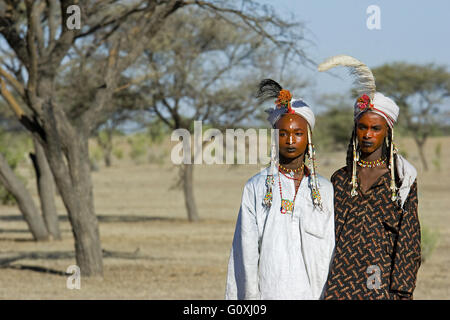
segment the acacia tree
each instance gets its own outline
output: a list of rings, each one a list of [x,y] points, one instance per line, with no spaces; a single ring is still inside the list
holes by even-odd
[[[20,108],[18,104],[11,105],[17,117],[39,142],[43,148],[68,214],[75,240],[76,261],[84,276],[99,275],[103,274],[102,253],[97,220],[94,209],[88,150],[88,139],[93,128],[96,128],[99,121],[103,121],[115,89],[119,86],[119,75],[130,66],[142,51],[142,44],[139,40],[139,35],[156,33],[162,26],[162,21],[179,7],[179,1],[146,2],[142,1],[130,1],[125,4],[118,1],[2,1],[3,11],[0,16],[0,31],[17,59],[21,62],[27,75],[26,79],[19,79],[2,68],[2,76],[26,104],[26,108]],[[106,53],[102,81],[95,92],[95,97],[78,113],[76,118],[71,119],[65,111],[64,105],[54,96],[55,81],[64,58],[69,56],[79,41],[91,37],[91,53],[102,48]],[[70,30],[66,23],[69,17],[68,7],[73,4],[79,5],[83,16],[83,29]],[[119,29],[131,15],[135,23],[133,30]],[[126,56],[121,54],[126,41]]]
[[[400,115],[399,119],[400,123],[412,136],[418,148],[420,159],[425,170],[428,170],[428,166],[424,151],[425,144],[427,139],[442,119],[445,112],[443,105],[450,95],[450,75],[445,66],[437,66],[432,64],[424,65],[420,65],[398,62],[396,63],[386,64],[373,69],[377,84],[377,90],[386,94],[394,99],[400,108]]]
[[[14,90],[26,107],[8,102],[19,120],[39,142],[43,149],[69,217],[75,241],[75,258],[83,276],[103,275],[103,266],[98,221],[95,215],[88,149],[88,139],[94,129],[108,118],[117,105],[111,103],[117,89],[124,85],[121,75],[142,55],[147,41],[151,39],[164,28],[166,20],[175,12],[189,6],[196,6],[215,13],[226,20],[235,15],[244,25],[262,35],[278,41],[281,46],[289,47],[298,52],[295,42],[281,42],[289,34],[284,32],[287,24],[273,13],[262,9],[251,1],[245,1],[245,5],[238,9],[237,2],[164,0],[158,1],[135,1],[41,0],[1,0],[0,5],[0,32],[8,45],[11,53],[23,67],[19,75],[12,74],[4,68],[0,68],[0,75],[8,84],[7,90]],[[95,87],[84,90],[94,89],[92,99],[85,102],[75,114],[70,115],[65,107],[66,101],[60,101],[55,92],[56,81],[62,66],[78,49],[84,57],[103,56],[99,64],[103,70]],[[74,18],[71,5],[76,5],[81,9],[82,25],[80,29],[69,29],[68,20]]]
[[[216,128],[225,128],[236,125],[244,119],[255,118],[259,111],[254,95],[259,81],[265,77],[272,77],[280,71],[277,67],[281,65],[283,55],[290,55],[292,47],[279,45],[277,40],[272,41],[233,17],[229,17],[230,21],[217,17],[213,14],[196,9],[179,12],[171,17],[166,32],[155,37],[149,42],[140,65],[149,71],[140,94],[148,101],[146,110],[172,130],[180,129],[193,130],[193,122],[196,120]],[[185,204],[189,221],[195,221],[199,219],[194,193],[193,171],[194,166],[192,158],[190,163],[186,163],[180,166],[180,184],[183,189]],[[286,76],[284,82],[292,90],[295,84],[297,88],[306,85],[300,78]],[[209,142],[202,142],[204,146]]]

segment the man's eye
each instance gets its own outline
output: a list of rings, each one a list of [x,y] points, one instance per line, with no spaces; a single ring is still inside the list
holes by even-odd
[[[283,137],[287,135],[285,133],[281,133],[280,132],[279,136]]]
[[[299,137],[303,135],[303,133],[299,132],[298,133],[297,131],[296,136],[300,136]]]

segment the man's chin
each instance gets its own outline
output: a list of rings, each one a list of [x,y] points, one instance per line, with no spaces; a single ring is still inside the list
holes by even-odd
[[[379,149],[373,146],[370,147],[362,147],[360,148],[361,152],[362,153],[366,155],[369,155],[378,150]]]
[[[300,154],[296,152],[294,153],[285,152],[281,153],[280,151],[281,156],[282,156],[287,159],[295,159],[301,156],[302,154],[301,152]]]

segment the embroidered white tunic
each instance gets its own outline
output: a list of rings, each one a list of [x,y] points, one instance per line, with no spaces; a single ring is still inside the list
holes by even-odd
[[[295,201],[293,214],[281,214],[280,209],[281,204],[279,182],[281,178],[282,195],[284,199],[293,200],[295,192],[294,180],[289,179],[281,174],[274,177],[272,206],[269,211],[263,205],[263,199],[266,192],[265,180],[268,172],[268,168],[249,179],[244,188],[240,210],[238,216],[229,262],[225,298],[230,299],[317,299],[321,298],[327,278],[333,253],[335,240],[334,226],[333,187],[328,180],[317,174],[319,188],[323,204],[324,211],[314,208],[308,183],[309,177],[303,177]]]

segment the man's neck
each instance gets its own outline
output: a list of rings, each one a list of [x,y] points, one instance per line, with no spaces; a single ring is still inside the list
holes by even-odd
[[[284,168],[288,169],[293,170],[297,169],[301,167],[304,161],[304,154],[296,158],[294,158],[288,159],[290,158],[285,158],[280,155],[280,163]]]
[[[380,159],[382,156],[382,149],[381,145],[378,149],[371,153],[370,154],[366,153],[361,153],[360,157],[361,157],[362,160],[367,161],[374,161]]]

